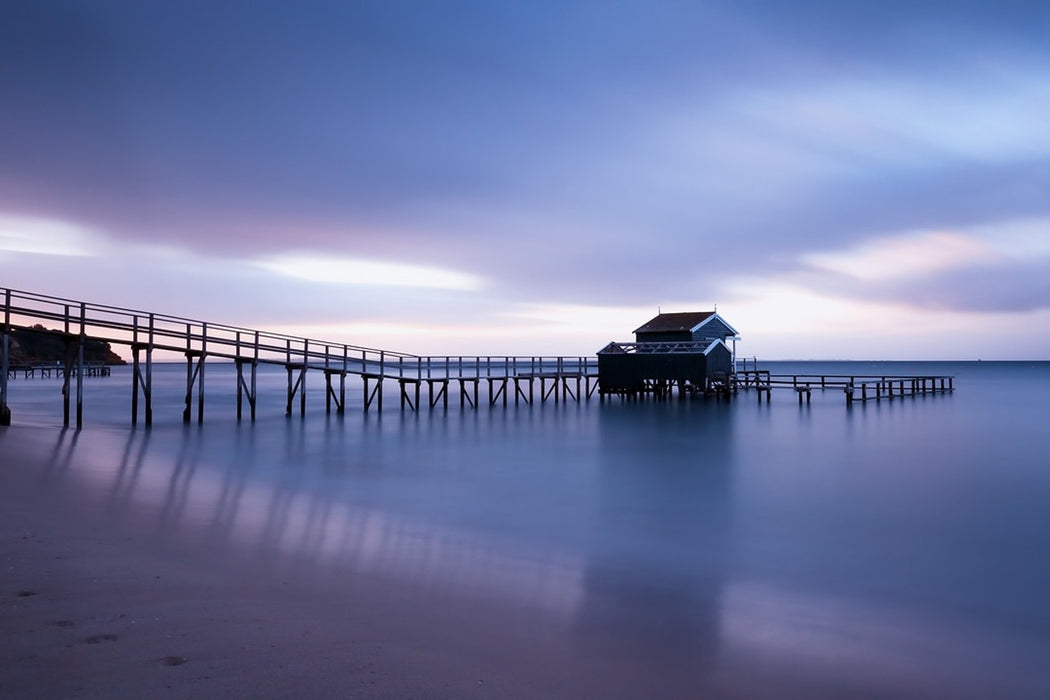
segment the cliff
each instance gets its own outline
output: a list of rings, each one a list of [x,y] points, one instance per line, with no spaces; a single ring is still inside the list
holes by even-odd
[[[61,331],[48,329],[41,325],[36,325],[28,330],[14,330],[11,335],[11,365],[52,364],[63,361],[65,357],[65,336]],[[85,363],[104,363],[110,365],[123,365],[127,362],[112,350],[109,343],[90,339],[85,342],[84,355]]]

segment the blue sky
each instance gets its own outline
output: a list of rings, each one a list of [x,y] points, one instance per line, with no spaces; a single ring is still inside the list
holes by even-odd
[[[1050,358],[1050,5],[1042,2],[231,2],[0,2],[0,285],[419,353],[591,353],[662,311],[718,309],[741,333],[740,353],[765,358]]]

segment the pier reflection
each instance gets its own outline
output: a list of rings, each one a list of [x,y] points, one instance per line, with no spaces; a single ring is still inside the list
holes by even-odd
[[[45,478],[76,492],[118,526],[151,538],[160,547],[174,547],[205,565],[248,565],[276,571],[295,571],[299,580],[330,579],[352,573],[391,576],[422,589],[443,588],[461,595],[481,595],[568,614],[578,608],[583,567],[580,557],[517,544],[475,528],[442,525],[371,502],[382,490],[384,481],[370,485],[361,475],[381,471],[375,448],[391,449],[378,421],[350,437],[339,422],[305,428],[297,422],[282,424],[282,430],[238,429],[232,436],[192,426],[170,431],[82,432],[79,444],[58,433],[53,464],[74,466],[53,472]]]
[[[595,522],[595,543],[583,577],[583,595],[576,628],[587,642],[614,647],[630,655],[660,659],[679,672],[693,673],[698,681],[718,653],[722,591],[729,564],[731,533],[730,492],[731,487],[732,411],[726,404],[713,402],[611,404],[600,412],[600,471]]]
[[[78,465],[53,474],[87,496],[94,494],[100,508],[119,524],[209,565],[248,565],[331,582],[350,573],[392,577],[424,590],[437,589],[524,605],[564,619],[578,649],[663,660],[679,674],[684,670],[699,677],[719,651],[720,611],[731,551],[732,409],[724,404],[694,402],[677,405],[604,405],[591,412],[572,406],[557,415],[525,409],[458,416],[412,415],[348,427],[345,421],[283,421],[222,431],[191,426],[149,431],[85,431],[77,444],[56,436],[56,462]],[[545,458],[575,450],[571,464],[540,464],[514,447],[546,430],[551,444]],[[435,473],[427,476],[409,462],[431,459]],[[562,472],[554,492],[547,477]]]

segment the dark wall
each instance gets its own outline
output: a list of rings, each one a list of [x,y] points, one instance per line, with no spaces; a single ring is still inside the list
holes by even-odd
[[[711,349],[710,353],[706,356],[707,360],[706,366],[709,377],[719,373],[729,373],[732,369],[732,352],[725,346],[720,344]]]
[[[700,354],[666,354],[662,353],[644,354],[616,354],[598,354],[600,387],[606,391],[641,390],[644,380],[688,381],[697,385],[703,385],[708,374],[707,363],[707,356]]]

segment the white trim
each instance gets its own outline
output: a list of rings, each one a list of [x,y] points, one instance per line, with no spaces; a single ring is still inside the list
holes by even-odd
[[[722,323],[731,331],[731,335],[736,336],[740,334],[720,316],[717,312],[713,312],[713,313],[690,330],[690,333],[694,333],[700,328],[705,325],[713,319],[716,318]]]

